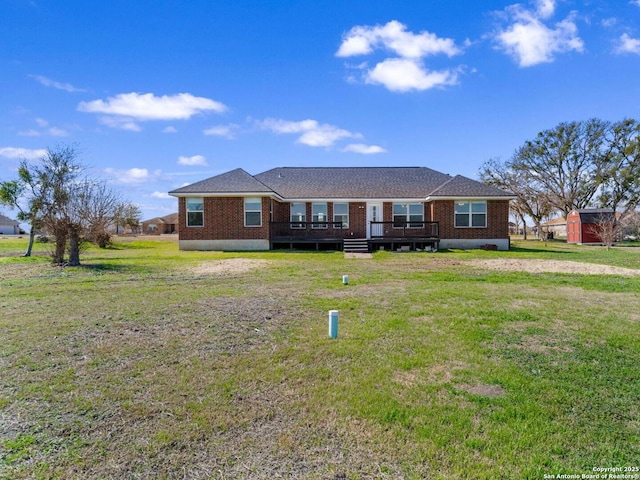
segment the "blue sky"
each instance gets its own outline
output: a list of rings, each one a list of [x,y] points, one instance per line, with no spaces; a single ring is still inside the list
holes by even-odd
[[[24,0],[0,0],[0,180],[13,179],[21,158],[32,159],[57,145],[77,144],[82,163],[91,167],[91,174],[106,181],[141,208],[144,219],[177,212],[177,202],[167,191],[239,167],[253,174],[278,166],[426,166],[442,172],[477,178],[478,169],[487,158],[509,158],[517,147],[560,122],[596,118],[613,121],[640,116],[640,0],[535,0],[519,2],[489,0],[445,0],[183,1],[111,0],[107,2]]]

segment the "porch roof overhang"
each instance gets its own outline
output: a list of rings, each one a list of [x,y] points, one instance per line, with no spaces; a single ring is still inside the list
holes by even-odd
[[[425,198],[425,201],[448,200],[468,200],[472,201],[475,200],[479,201],[488,200],[514,200],[518,197],[514,196],[505,195],[501,196],[467,196],[463,195],[447,196],[430,195]]]

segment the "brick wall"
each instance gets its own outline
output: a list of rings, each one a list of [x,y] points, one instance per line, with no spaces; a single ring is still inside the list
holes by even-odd
[[[204,227],[186,227],[186,207],[185,198],[179,198],[179,223],[178,227],[181,240],[200,240],[249,239],[269,239],[269,221],[286,222],[290,221],[290,208],[289,203],[262,198],[262,227],[244,227],[244,198],[240,197],[221,198],[217,197],[204,197]],[[454,228],[454,200],[444,200],[427,203],[424,210],[425,221],[438,221],[440,238],[447,239],[509,239],[509,200],[487,200],[487,228]],[[362,238],[366,236],[366,217],[367,211],[365,202],[350,202],[349,207],[349,229],[344,232],[347,237]],[[383,202],[383,221],[392,221],[392,202]],[[307,221],[312,221],[312,211],[311,202],[306,202]],[[333,221],[333,204],[328,201],[328,211],[329,221]]]
[[[244,227],[244,197],[204,197],[204,227],[186,227],[186,203],[185,198],[179,198],[179,235],[181,240],[213,240],[236,239],[269,239],[269,208],[270,202],[268,198],[262,198],[262,227]]]
[[[487,227],[483,228],[454,228],[454,200],[432,201],[431,210],[433,213],[434,220],[439,222],[439,228],[440,238],[447,239],[509,239],[509,227],[508,223],[509,215],[509,200],[487,200]]]

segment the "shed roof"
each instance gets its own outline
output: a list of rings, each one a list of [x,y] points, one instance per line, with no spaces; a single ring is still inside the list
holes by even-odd
[[[591,208],[589,209],[579,209],[575,210],[579,215],[581,223],[596,223],[602,220],[609,221],[614,221],[614,210],[610,208]]]

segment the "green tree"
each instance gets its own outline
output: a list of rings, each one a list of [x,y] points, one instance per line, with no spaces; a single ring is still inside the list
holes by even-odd
[[[31,222],[33,235],[40,227],[55,239],[52,258],[54,264],[65,264],[65,252],[69,253],[68,265],[75,266],[80,264],[80,252],[82,244],[90,240],[104,247],[109,239],[108,229],[113,219],[116,206],[121,203],[120,198],[105,183],[81,176],[85,168],[78,160],[78,150],[72,146],[59,146],[54,149],[48,149],[45,155],[35,163],[30,163],[23,159],[18,170],[18,180],[3,182],[0,186],[0,199],[20,209],[22,218]]]
[[[27,257],[31,256],[34,241],[36,233],[41,225],[39,206],[37,202],[32,202],[25,198],[28,186],[24,178],[18,178],[20,179],[0,182],[0,204],[10,207],[18,211],[17,215],[17,219],[30,225],[29,241],[25,252],[23,256]]]

